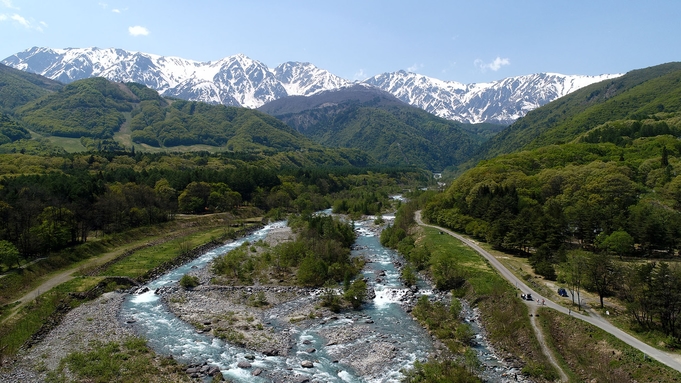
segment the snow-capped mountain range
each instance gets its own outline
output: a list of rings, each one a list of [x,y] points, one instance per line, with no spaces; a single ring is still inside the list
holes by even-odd
[[[3,59],[2,64],[37,74],[65,83],[91,77],[104,77],[113,81],[142,83],[156,90],[163,96],[252,108],[256,108],[276,99],[296,95],[309,96],[324,91],[351,86],[357,83],[342,78],[309,63],[287,62],[272,69],[260,62],[239,54],[215,61],[203,62],[118,49],[82,48],[56,49],[35,47]],[[547,73],[513,77],[489,83],[465,84],[452,81],[444,81],[413,73],[398,71],[368,78],[360,83],[377,87],[392,94],[404,102],[423,109],[443,118],[471,123],[488,122],[509,124],[529,111],[585,86],[621,75],[582,76]]]

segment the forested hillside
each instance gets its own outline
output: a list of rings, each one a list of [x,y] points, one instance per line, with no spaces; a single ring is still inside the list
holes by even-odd
[[[340,163],[328,165],[313,164],[309,167],[297,166],[278,157],[260,157],[226,153],[212,156],[204,152],[183,155],[131,153],[95,153],[44,157],[22,154],[0,155],[0,242],[7,241],[18,249],[18,254],[28,259],[86,241],[93,232],[116,232],[130,228],[167,221],[177,213],[234,212],[242,206],[254,207],[266,212],[274,209],[282,214],[288,212],[307,212],[330,207],[333,201],[328,199],[329,194],[357,188],[358,194],[342,194],[352,212],[371,214],[377,212],[370,206],[375,202],[388,200],[387,194],[380,196],[375,194],[379,187],[396,185],[413,180],[427,181],[416,169],[362,168]],[[0,258],[0,263],[10,264]]]
[[[0,112],[7,112],[17,107],[51,92],[61,89],[63,85],[57,82],[41,76],[19,70],[0,64]]]
[[[423,213],[429,220],[489,242],[496,248],[527,257],[535,272],[551,280],[558,279],[575,289],[585,288],[599,295],[602,306],[604,297],[617,295],[626,307],[632,321],[640,331],[657,330],[669,337],[666,343],[671,347],[679,341],[681,322],[674,320],[681,311],[681,293],[667,294],[667,287],[681,282],[681,269],[665,262],[618,262],[624,259],[675,259],[681,251],[681,139],[681,70],[677,64],[670,64],[636,72],[595,88],[584,89],[591,96],[588,107],[577,106],[584,95],[569,96],[539,109],[512,126],[515,132],[500,134],[511,141],[495,140],[504,151],[517,147],[534,148],[499,156],[483,161],[457,178],[445,192],[431,201]],[[550,125],[548,129],[539,131],[542,122]]]
[[[623,76],[588,86],[572,93],[529,113],[483,145],[468,166],[474,166],[477,161],[520,150],[537,148],[546,145],[566,143],[572,141],[580,134],[609,121],[623,119],[643,119],[656,112],[678,110],[681,102],[679,96],[679,81],[681,77],[681,63],[670,63],[632,71]]]
[[[490,124],[481,124],[469,125],[439,118],[420,109],[406,105],[387,93],[360,86],[352,88],[326,92],[310,97],[300,97],[280,99],[259,108],[272,114],[316,142],[329,147],[355,148],[364,150],[382,163],[412,165],[438,171],[464,162],[477,150],[480,144],[499,131],[503,127]]]

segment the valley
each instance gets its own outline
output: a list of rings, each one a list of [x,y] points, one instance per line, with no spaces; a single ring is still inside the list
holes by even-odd
[[[0,381],[77,381],[392,382],[417,383],[434,381],[551,382],[674,382],[680,378],[681,246],[681,66],[675,62],[604,76],[527,75],[484,84],[458,84],[399,70],[354,83],[308,63],[288,62],[273,69],[242,54],[204,63],[115,49],[32,49],[7,58],[0,76]],[[520,299],[530,292],[535,301]]]

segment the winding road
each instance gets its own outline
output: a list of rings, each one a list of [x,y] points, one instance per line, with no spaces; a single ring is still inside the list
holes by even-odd
[[[535,299],[541,299],[545,301],[545,307],[547,307],[572,316],[597,327],[611,334],[631,346],[639,350],[648,356],[673,369],[681,372],[681,355],[671,354],[655,348],[639,340],[616,327],[606,320],[599,316],[588,316],[576,313],[548,299],[542,297],[511,272],[491,254],[472,241],[448,229],[437,226],[424,223],[421,218],[421,211],[417,211],[415,215],[416,222],[420,225],[435,228],[456,238],[480,254],[507,280],[512,284],[516,286],[526,293],[531,293]],[[534,321],[532,321],[535,328],[535,334],[539,329]],[[553,357],[550,352],[547,356],[555,363]],[[530,306],[536,309],[536,304],[530,304]],[[558,371],[563,371],[559,367]]]

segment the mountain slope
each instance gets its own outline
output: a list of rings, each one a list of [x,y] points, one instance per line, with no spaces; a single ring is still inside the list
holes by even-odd
[[[424,209],[424,216],[431,220],[486,240],[498,248],[527,253],[536,272],[548,278],[555,278],[553,263],[562,262],[559,249],[579,247],[622,255],[671,256],[678,252],[681,221],[681,63],[670,63],[630,72],[620,78],[592,85],[532,112],[493,139],[489,158],[458,176],[444,195],[433,200],[432,204]],[[615,251],[613,242],[627,237],[627,244]]]
[[[364,85],[357,85],[353,87],[323,92],[310,97],[291,97],[274,101],[263,106],[260,110],[267,111],[310,138],[325,146],[362,149],[383,163],[409,165],[414,165],[438,171],[466,160],[479,146],[484,138],[468,129],[469,125],[443,119],[432,115],[420,109],[405,104],[386,92]],[[477,125],[482,131],[490,127]]]
[[[645,116],[662,110],[676,108],[679,101],[674,95],[679,93],[679,77],[681,73],[681,63],[669,63],[648,68],[632,71],[618,78],[591,85],[531,112],[483,145],[474,161],[516,151],[572,141],[581,134],[607,121],[626,118],[638,118],[637,114]]]
[[[173,148],[180,146],[207,145],[235,152],[271,155],[279,153],[313,151],[315,157],[325,162],[349,164],[354,158],[368,165],[375,161],[356,151],[327,150],[280,121],[268,115],[252,109],[178,100],[167,101],[159,96],[157,92],[137,83],[117,83],[101,78],[91,78],[70,83],[58,91],[44,96],[16,109],[17,127],[23,125],[43,135],[60,137],[79,138],[81,142],[95,142],[94,146],[111,146],[114,137],[122,134],[121,130],[124,126],[129,141],[144,147]],[[12,132],[9,119],[6,128],[0,133],[17,136],[20,132]]]
[[[39,74],[66,83],[81,79],[98,76],[119,82],[138,82],[153,88],[163,95],[190,100],[254,108],[283,97],[301,95],[308,96],[327,90],[351,86],[352,82],[336,76],[309,63],[286,62],[271,70],[262,63],[240,54],[209,62],[198,62],[184,59],[116,49],[82,48],[54,49],[34,47],[6,58],[3,63],[18,69]],[[513,77],[489,83],[465,84],[443,81],[416,74],[400,71],[393,73],[385,73],[368,79],[363,82],[388,92],[405,102],[447,119],[471,123],[487,122],[508,125],[531,110],[589,84],[619,75],[587,76],[570,76],[548,73]]]
[[[408,104],[419,107],[440,117],[471,123],[488,122],[502,124],[509,124],[534,109],[589,84],[613,77],[613,75],[591,76],[569,76],[558,74],[545,73],[514,77],[488,83],[471,84],[467,85],[455,82],[447,82],[412,73],[400,71],[393,73],[386,73],[370,78],[366,82],[390,93]]]
[[[35,73],[66,83],[92,77],[102,77],[119,82],[138,82],[157,90],[161,95],[221,104],[254,108],[272,100],[290,95],[309,95],[322,90],[335,88],[351,83],[307,63],[285,63],[272,70],[260,62],[240,54],[209,62],[198,62],[175,57],[167,57],[138,52],[131,52],[120,49],[83,48],[53,49],[35,47],[7,58],[2,62],[15,68]]]
[[[51,92],[61,89],[62,84],[45,77],[19,70],[0,64],[0,111],[4,110],[8,111]]]

